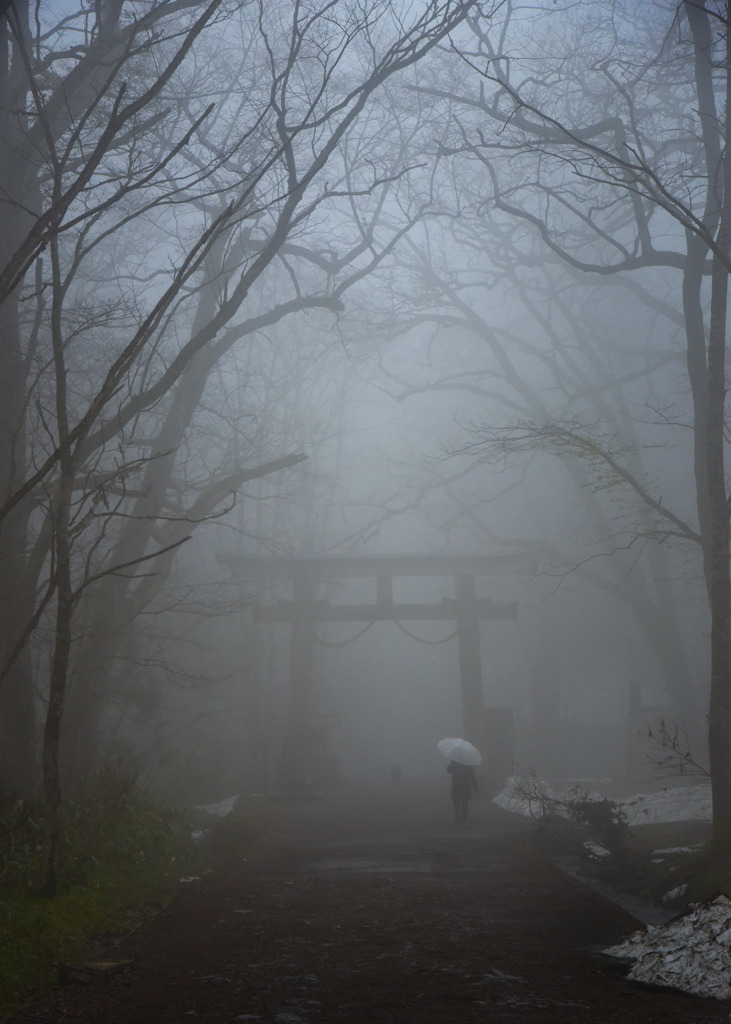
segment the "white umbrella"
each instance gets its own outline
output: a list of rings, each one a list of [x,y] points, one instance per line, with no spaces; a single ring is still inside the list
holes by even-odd
[[[480,764],[482,760],[482,756],[474,745],[465,739],[457,738],[446,738],[439,741],[437,745],[438,751],[449,760],[465,765],[476,766]]]

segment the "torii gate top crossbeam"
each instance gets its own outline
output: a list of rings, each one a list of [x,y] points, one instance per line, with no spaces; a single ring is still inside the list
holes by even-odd
[[[384,576],[397,577],[451,576],[467,574],[472,576],[534,572],[539,558],[533,555],[394,555],[372,556],[327,556],[307,558],[267,557],[252,557],[218,554],[216,559],[238,576],[251,579],[290,579],[300,576],[324,578],[363,577],[379,578]]]

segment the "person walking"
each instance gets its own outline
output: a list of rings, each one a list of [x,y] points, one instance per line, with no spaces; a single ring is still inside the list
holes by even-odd
[[[455,811],[455,823],[464,822],[467,818],[469,801],[478,788],[474,768],[470,765],[462,764],[451,760],[447,766],[446,771],[451,774],[451,796]]]

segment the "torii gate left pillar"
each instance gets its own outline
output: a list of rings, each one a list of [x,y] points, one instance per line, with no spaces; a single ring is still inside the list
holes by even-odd
[[[293,577],[293,598],[291,608],[292,631],[291,635],[290,674],[287,726],[281,767],[284,781],[290,790],[295,790],[307,782],[301,775],[308,762],[312,714],[314,626],[315,622],[314,583],[312,574],[300,572]]]

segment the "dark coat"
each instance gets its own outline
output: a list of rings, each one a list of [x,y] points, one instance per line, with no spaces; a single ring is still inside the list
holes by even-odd
[[[477,783],[473,767],[460,764],[451,760],[446,769],[452,775],[451,786],[451,797],[455,800],[468,800],[477,789]]]

